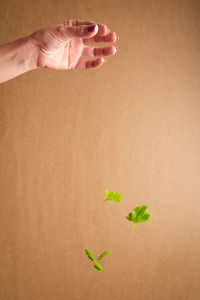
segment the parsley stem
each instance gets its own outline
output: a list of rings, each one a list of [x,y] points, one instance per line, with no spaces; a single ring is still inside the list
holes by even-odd
[[[134,222],[132,226],[131,233],[133,230],[133,228],[135,224]]]

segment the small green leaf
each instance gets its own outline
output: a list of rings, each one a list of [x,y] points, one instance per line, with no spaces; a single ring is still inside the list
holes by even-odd
[[[106,198],[109,197],[109,193],[110,194],[108,189],[107,191],[106,189]]]
[[[140,205],[142,206],[135,207],[133,212],[130,212],[126,217],[129,221],[133,222],[133,225],[131,231],[132,231],[135,224],[140,222],[144,222],[150,219],[151,215],[151,214],[146,213],[147,207],[146,205]]]
[[[102,259],[102,258],[110,253],[110,251],[108,250],[106,251],[105,251],[96,259],[98,260]]]
[[[87,254],[89,259],[91,259],[94,263],[94,260],[95,262],[94,257],[90,250],[86,249],[85,250],[86,254]]]
[[[99,264],[95,262],[94,265],[94,266],[100,273],[103,269],[102,266]]]
[[[151,216],[151,214],[149,214],[145,213],[143,216],[143,222],[149,220]]]
[[[119,203],[120,202],[121,202],[122,195],[117,192],[113,191],[109,192],[109,190],[106,190],[106,199],[102,202],[104,203],[106,201],[111,200]]]

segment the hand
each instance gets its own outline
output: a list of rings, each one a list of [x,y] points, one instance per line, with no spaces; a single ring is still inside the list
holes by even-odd
[[[35,32],[28,37],[29,43],[33,44],[36,50],[37,63],[37,67],[42,67],[56,69],[76,69],[74,68],[85,69],[99,67],[107,60],[102,56],[109,56],[113,55],[117,52],[117,48],[113,46],[101,47],[88,46],[85,44],[90,43],[94,44],[103,42],[110,43],[116,42],[119,39],[116,33],[110,31],[106,25],[98,24],[94,22],[69,20],[69,21],[59,24],[55,26],[42,29]],[[96,56],[101,56],[95,60],[86,60],[80,58],[82,57],[98,57]]]

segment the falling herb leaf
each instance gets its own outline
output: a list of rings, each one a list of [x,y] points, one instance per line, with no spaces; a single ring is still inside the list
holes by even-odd
[[[94,263],[94,260],[95,262],[94,257],[90,250],[86,249],[85,250],[86,254],[87,254],[89,259],[91,259]]]
[[[110,252],[109,250],[105,251],[97,258],[97,260],[101,260],[104,256],[108,255]]]
[[[151,214],[146,213],[147,207],[146,205],[142,205],[137,207],[136,208],[135,206],[134,211],[130,212],[126,217],[129,221],[133,222],[132,228],[131,231],[132,231],[135,224],[139,222],[144,222],[150,219],[151,215]]]
[[[89,259],[91,259],[94,263],[94,268],[96,268],[100,273],[103,269],[102,266],[96,262],[94,257],[90,250],[86,249],[85,248],[85,253],[87,254]],[[102,258],[110,253],[110,251],[108,250],[104,251],[97,259],[98,260],[102,259]]]
[[[111,200],[119,203],[120,202],[121,202],[122,195],[117,192],[113,191],[109,192],[109,190],[106,190],[106,199],[102,202],[104,203],[106,201]]]
[[[102,266],[99,264],[95,262],[94,265],[94,266],[100,273],[103,269]]]

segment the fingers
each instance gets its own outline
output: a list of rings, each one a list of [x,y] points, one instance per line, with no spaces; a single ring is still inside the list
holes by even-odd
[[[118,50],[119,49],[113,46],[103,47],[96,47],[84,46],[82,53],[82,56],[92,57],[101,56],[110,56],[115,54]]]
[[[77,38],[78,37],[83,39],[86,38],[90,38],[95,35],[97,34],[98,30],[98,26],[94,24],[93,25],[89,25],[71,26],[60,26],[58,30],[63,35],[61,36],[67,39]]]
[[[102,58],[99,58],[95,60],[85,60],[81,59],[79,60],[77,65],[76,68],[79,69],[85,69],[96,68],[102,66],[105,61],[106,63],[106,59],[101,57]]]
[[[102,24],[98,24],[97,22],[91,21],[74,20],[69,20],[65,22],[65,25],[68,26],[72,27],[75,26],[88,25],[97,24],[99,29],[98,31],[98,35],[103,36],[109,33],[110,31],[108,27],[106,25]]]
[[[110,32],[109,28],[106,25],[102,24],[98,24],[97,22],[85,21],[76,21],[76,26],[83,25],[97,24],[99,29],[97,34],[101,36],[104,36]]]
[[[119,39],[118,35],[114,32],[110,32],[110,33],[104,36],[99,36],[98,33],[93,37],[89,38],[85,38],[83,39],[83,43],[106,43],[104,42],[108,43],[111,42],[111,43],[115,42]]]

